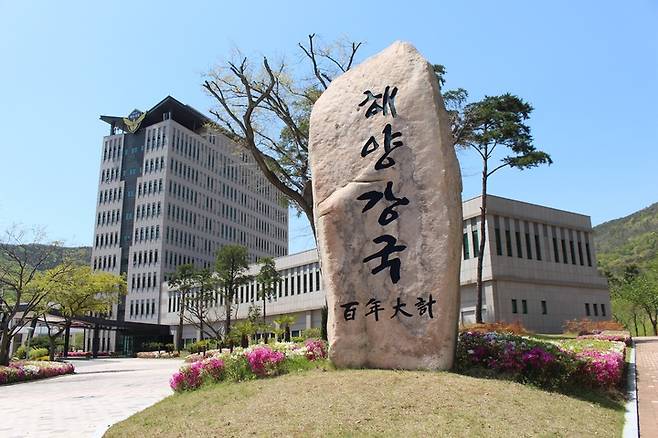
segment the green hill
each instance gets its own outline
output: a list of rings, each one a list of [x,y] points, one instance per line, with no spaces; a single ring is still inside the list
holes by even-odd
[[[91,260],[91,247],[62,247],[49,245],[35,244],[25,245],[25,250],[30,260],[34,260],[39,258],[41,254],[47,254],[49,255],[45,262],[41,265],[41,270],[49,269],[67,260],[80,264],[89,265]]]
[[[626,265],[633,264],[644,266],[652,262],[658,262],[658,202],[648,207],[625,217],[606,222],[594,227],[594,241],[598,257],[599,267],[604,270],[613,271],[621,271]]]

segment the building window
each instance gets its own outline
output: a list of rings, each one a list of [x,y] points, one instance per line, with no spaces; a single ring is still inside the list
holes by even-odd
[[[517,301],[516,299],[512,299],[512,312],[513,314],[517,314],[518,312]]]
[[[516,231],[515,233],[516,243],[517,255],[520,259],[521,258],[523,257],[522,250],[521,236],[519,231]]]
[[[562,253],[563,258],[563,262],[564,264],[568,264],[567,255],[567,250],[566,243],[565,239],[561,239]]]
[[[497,228],[493,231],[495,231],[496,254],[500,256],[502,255],[502,248],[501,239],[500,230],[501,229]]]
[[[602,316],[606,316],[606,309],[604,304],[603,303],[599,306],[601,306],[601,314]]]
[[[547,302],[544,300],[541,301],[542,314],[546,315],[547,313]]]
[[[586,242],[585,246],[586,250],[587,260],[588,266],[592,267],[592,261],[591,256],[589,243]]]
[[[595,302],[593,305],[594,316],[598,316],[598,306]]]
[[[531,244],[530,235],[527,231],[525,234],[526,247],[527,257],[528,259],[532,259],[532,255]]]
[[[557,264],[558,263],[560,262],[559,257],[559,253],[557,240],[554,236],[552,239],[553,243],[554,256],[554,260]]]
[[[472,231],[472,236],[474,248],[474,256],[477,257],[479,256],[479,243],[478,232],[479,231],[476,230]]]
[[[539,235],[535,234],[534,237],[535,243],[535,247],[536,259],[539,261],[543,260],[542,259],[540,242],[540,238]]]
[[[463,233],[463,259],[467,261],[470,257],[468,235],[467,233]]]
[[[590,311],[590,307],[589,303],[585,303],[585,308],[586,316],[590,316],[591,315]]]
[[[507,255],[510,257],[512,257],[512,250],[511,233],[508,229],[507,231],[506,229],[505,234],[506,239]]]
[[[527,314],[528,312],[527,304],[527,300],[523,299],[525,300],[522,300],[522,310],[523,314]]]

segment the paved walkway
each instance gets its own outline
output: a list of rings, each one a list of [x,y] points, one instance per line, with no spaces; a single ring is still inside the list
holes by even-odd
[[[658,437],[658,337],[637,337],[634,338],[637,349],[636,354],[637,381],[638,399],[639,431],[641,437]]]
[[[74,361],[77,374],[0,387],[0,438],[25,437],[99,437],[111,425],[151,405],[172,393],[168,383],[169,378],[183,361],[167,359],[100,359],[85,361]]]

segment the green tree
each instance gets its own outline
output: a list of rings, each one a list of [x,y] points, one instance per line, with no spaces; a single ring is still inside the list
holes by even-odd
[[[218,330],[213,327],[210,318],[213,306],[216,305],[217,281],[211,270],[207,269],[195,270],[193,276],[196,289],[187,298],[185,302],[186,310],[184,317],[185,320],[200,330],[200,341],[208,334],[219,340],[221,336]]]
[[[77,265],[67,269],[63,266],[58,266],[41,273],[35,278],[35,282],[43,290],[48,291],[48,298],[34,312],[41,314],[48,331],[50,360],[54,359],[57,338],[66,333],[64,341],[64,357],[68,352],[68,334],[73,321],[77,316],[83,316],[88,313],[108,313],[118,301],[120,295],[126,294],[126,282],[122,276],[104,272],[94,272],[90,267]]]
[[[266,301],[272,297],[276,290],[276,286],[281,282],[281,277],[276,268],[274,259],[270,257],[265,257],[260,260],[261,267],[259,272],[256,277],[257,282],[260,284],[260,288],[258,292],[259,297],[262,301],[262,322],[265,333],[265,343],[268,343],[269,331],[266,330],[267,325],[266,318]]]
[[[246,274],[248,267],[248,253],[245,247],[238,245],[225,245],[217,252],[216,259],[216,271],[219,289],[224,301],[225,309],[226,313],[224,334],[227,338],[231,332],[231,322],[234,302],[239,287],[251,281],[252,277]]]
[[[285,342],[289,342],[291,338],[290,333],[290,328],[296,321],[296,317],[292,315],[282,315],[277,318],[273,321],[280,327],[278,328],[283,328],[284,338]]]
[[[184,317],[187,305],[187,300],[190,293],[197,283],[197,273],[193,264],[184,264],[182,265],[178,265],[169,282],[170,288],[178,291],[180,304],[179,313],[179,322],[176,337],[176,348],[179,353],[181,349],[183,341],[182,334],[183,331]]]
[[[651,324],[654,337],[658,335],[658,267],[652,265],[636,273],[631,273],[627,270],[621,282],[613,287],[613,296],[620,298],[632,305],[636,306],[642,310],[648,318]]]
[[[53,242],[48,245],[39,244],[44,240],[44,234],[40,230],[30,231],[12,227],[0,238],[0,365],[8,365],[10,358],[9,348],[11,340],[19,331],[33,320],[35,316],[35,311],[47,298],[50,291],[42,288],[38,283],[34,281],[38,273],[48,265],[49,261],[56,253],[60,247],[59,242]],[[71,263],[62,263],[58,269],[57,276],[64,275],[71,267]]]
[[[443,92],[444,101],[450,118],[454,145],[461,148],[472,150],[480,157],[482,165],[481,182],[480,226],[477,245],[476,316],[476,323],[483,323],[482,304],[483,285],[482,276],[486,230],[487,199],[489,178],[502,169],[509,167],[521,170],[533,168],[543,164],[552,164],[552,159],[547,153],[536,149],[533,143],[530,126],[526,123],[533,110],[532,106],[519,97],[508,93],[497,96],[486,96],[480,101],[467,103],[468,97],[467,91],[462,88]],[[444,84],[445,67],[435,64],[434,69],[440,85]]]

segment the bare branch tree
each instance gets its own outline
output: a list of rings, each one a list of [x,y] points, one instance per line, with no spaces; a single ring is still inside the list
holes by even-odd
[[[330,46],[317,44],[316,35],[310,34],[307,45],[299,44],[303,57],[311,63],[312,79],[301,79],[296,77],[294,69],[282,61],[274,69],[266,57],[257,63],[250,62],[248,58],[241,55],[239,61],[225,63],[208,74],[203,84],[204,88],[218,105],[210,111],[217,119],[214,128],[222,130],[250,154],[255,165],[266,179],[300,212],[306,214],[315,236],[310,169],[308,163],[309,118],[312,106],[334,77],[349,70],[362,43],[340,43]]]

